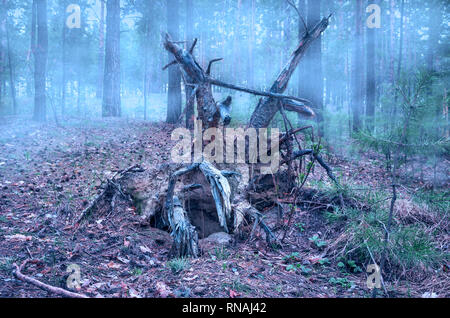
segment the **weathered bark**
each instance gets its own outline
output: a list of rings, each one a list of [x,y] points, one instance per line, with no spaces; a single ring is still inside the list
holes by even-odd
[[[320,22],[314,28],[304,35],[297,48],[286,65],[278,76],[276,82],[271,86],[270,92],[280,94],[284,92],[295,69],[308,48],[314,40],[318,38],[327,27],[329,18],[325,18]],[[255,128],[262,128],[267,127],[272,119],[279,109],[279,104],[277,99],[270,97],[266,97],[258,108],[253,112],[248,126]]]
[[[35,86],[34,112],[33,119],[42,122],[46,120],[46,68],[47,64],[48,42],[47,15],[47,0],[35,0],[37,4],[36,6],[37,16],[37,44],[34,51],[35,61],[35,72],[34,70]]]
[[[195,91],[197,102],[198,118],[203,121],[203,128],[206,129],[210,127],[218,127],[218,121],[220,117],[216,103],[212,94],[211,84],[208,81],[208,77],[204,71],[196,61],[192,54],[193,47],[188,51],[184,49],[172,41],[170,35],[166,34],[164,45],[167,51],[172,54],[176,61],[180,66],[186,84],[195,87]]]
[[[106,31],[106,43],[104,75],[103,86],[103,93],[102,116],[105,117],[120,117],[121,112],[120,65],[120,0],[107,0]]]

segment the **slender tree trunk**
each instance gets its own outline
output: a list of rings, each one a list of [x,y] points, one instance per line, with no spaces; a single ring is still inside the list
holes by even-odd
[[[375,108],[376,94],[376,85],[375,62],[375,56],[376,36],[374,28],[367,28],[367,48],[366,67],[367,71],[366,86],[366,107],[367,127],[370,132],[374,131]]]
[[[186,128],[190,129],[194,129],[195,103],[195,98],[190,99],[193,89],[190,85],[185,85],[186,112]],[[186,45],[186,49],[188,49],[193,40],[193,27],[194,23],[193,18],[194,20],[193,5],[193,0],[186,0]]]
[[[66,109],[66,103],[67,69],[67,65],[66,48],[67,44],[66,37],[67,32],[66,21],[66,0],[62,0],[61,3],[62,25],[62,55],[61,57],[62,61],[61,65],[62,67],[61,94],[61,116],[65,116],[66,112],[65,107]]]
[[[103,94],[102,117],[120,117],[121,113],[121,87],[120,64],[120,0],[107,0],[106,30],[105,63],[104,71]]]
[[[145,22],[146,23],[145,30],[145,35],[144,54],[143,52],[144,58],[144,76],[143,83],[144,105],[144,120],[147,120],[147,101],[149,89],[150,76],[149,61],[149,49],[150,38],[149,40],[150,32],[150,20],[147,18]],[[150,3],[148,5],[149,9],[148,13],[150,18],[152,12]]]
[[[98,65],[98,77],[97,84],[96,95],[97,99],[102,97],[103,87],[104,65],[105,56],[104,31],[104,27],[105,21],[104,23],[105,9],[105,0],[100,0],[101,9],[100,13],[99,30],[99,42]]]
[[[360,131],[362,127],[361,112],[363,106],[362,95],[362,81],[363,77],[362,52],[362,14],[363,0],[356,0],[356,4],[355,21],[356,22],[354,43],[352,65],[352,98],[351,102],[352,106],[352,112],[353,124],[352,128],[354,132]]]
[[[399,49],[398,61],[396,77],[397,81],[401,80],[400,79],[401,71],[402,67],[403,49],[404,26],[404,16],[405,4],[405,0],[402,0],[401,5],[401,13],[400,28]],[[394,125],[397,119],[397,115],[398,109],[397,105],[398,97],[398,92],[396,89],[394,97],[393,112],[393,119]]]
[[[298,75],[298,93],[297,91],[298,96],[302,96],[302,95],[304,91],[304,86],[303,81],[304,75],[301,71],[297,71]],[[306,30],[305,29],[303,22],[299,16],[298,19],[298,39],[301,40]],[[305,0],[298,0],[298,4],[297,7],[299,11],[303,18],[305,18],[304,14],[306,10],[306,4]]]
[[[37,29],[36,16],[37,16],[36,11],[37,1],[33,0],[32,5],[31,19],[30,32],[30,48],[27,57],[28,67],[29,71],[29,75],[27,78],[27,97],[32,97],[33,93],[33,82],[34,72],[33,67],[31,61],[34,56],[35,49],[36,45],[36,27]]]
[[[255,40],[255,0],[250,0],[249,4],[250,8],[249,7],[250,15],[249,27],[248,48],[248,60],[247,81],[247,85],[250,87],[254,87],[254,64],[253,51],[253,47]]]
[[[4,108],[3,107],[3,95],[5,95],[4,86],[4,81],[6,81],[3,75],[6,68],[6,56],[7,52],[6,43],[6,36],[5,38],[6,30],[6,24],[7,16],[6,1],[2,0],[0,8],[0,109]]]
[[[36,9],[37,13],[37,44],[35,50],[35,69],[34,73],[35,87],[34,116],[33,115],[34,120],[42,122],[46,120],[46,71],[48,48],[48,39],[47,16],[47,0],[35,0],[37,3]]]
[[[241,32],[240,28],[241,26],[241,6],[242,0],[237,0],[236,20],[234,24],[233,41],[233,59],[234,77],[238,82],[239,83],[241,79],[241,69],[240,50],[240,46],[238,42],[239,36]]]
[[[304,80],[305,89],[303,93],[303,97],[311,101],[316,112],[316,118],[319,128],[319,135],[323,137],[323,99],[324,81],[322,71],[322,41],[320,35],[311,45],[310,49],[307,52],[305,58],[306,65],[305,66],[307,79]],[[320,22],[321,10],[321,0],[316,0],[312,1],[308,1],[307,16],[307,20],[308,30],[311,30],[316,24]]]
[[[16,92],[15,85],[14,72],[14,68],[12,60],[9,35],[8,27],[6,24],[6,32],[7,46],[8,58],[9,70],[10,84],[11,94],[13,105],[13,115],[17,115],[17,107]]]
[[[168,97],[167,113],[166,122],[168,123],[175,124],[178,120],[181,114],[181,74],[178,65],[174,65],[169,68],[169,74]],[[179,18],[178,14],[179,6],[179,0],[167,0],[167,22],[168,32],[174,41],[179,40]],[[168,54],[169,59],[173,59],[172,58],[171,54]]]

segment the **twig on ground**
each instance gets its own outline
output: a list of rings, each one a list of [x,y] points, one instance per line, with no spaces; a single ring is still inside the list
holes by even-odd
[[[12,264],[17,268],[13,271],[14,276],[21,280],[29,283],[49,292],[63,296],[73,298],[90,298],[87,296],[82,294],[76,293],[57,287],[52,286],[41,282],[29,276],[22,273],[22,270],[31,259],[26,259],[19,267],[16,263]]]

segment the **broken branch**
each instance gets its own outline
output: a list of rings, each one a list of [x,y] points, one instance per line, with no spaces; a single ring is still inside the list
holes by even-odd
[[[22,273],[23,269],[30,260],[31,259],[26,259],[19,267],[16,263],[12,264],[15,266],[16,270],[13,271],[13,275],[17,277],[17,278],[21,280],[29,283],[49,292],[63,296],[74,298],[90,298],[87,296],[82,294],[76,293],[57,287],[52,286],[41,282],[29,276]]]

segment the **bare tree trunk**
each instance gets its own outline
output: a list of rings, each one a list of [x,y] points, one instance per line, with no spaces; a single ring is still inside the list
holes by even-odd
[[[66,47],[66,42],[67,44],[66,37],[67,32],[66,23],[66,18],[65,14],[66,8],[66,0],[62,0],[60,4],[61,4],[62,26],[62,57],[61,55],[62,63],[62,68],[61,91],[61,116],[65,116],[66,111],[65,110],[66,103],[67,75],[67,70]]]
[[[0,19],[0,109],[2,109],[3,99],[2,99],[4,92],[3,74],[6,67],[6,54],[7,52],[5,36],[6,31],[6,27],[7,13],[6,4],[5,0],[2,0],[1,4]]]
[[[356,0],[356,4],[355,21],[356,24],[355,29],[355,35],[353,52],[352,67],[352,99],[351,103],[352,105],[352,113],[353,123],[352,130],[356,132],[362,129],[361,111],[363,107],[362,92],[363,67],[362,60],[362,14],[363,0]]]
[[[306,64],[305,68],[307,73],[307,80],[304,81],[305,89],[302,95],[313,103],[314,108],[316,110],[316,118],[319,129],[319,135],[323,136],[323,91],[323,83],[324,81],[322,71],[322,45],[321,36],[319,35],[317,39],[311,45],[311,47],[306,54],[305,59]],[[321,12],[321,0],[316,0],[312,1],[308,1],[307,16],[307,21],[308,29],[312,29],[316,24],[320,22]]]
[[[187,129],[194,129],[195,103],[195,99],[191,99],[190,97],[192,93],[193,88],[185,83],[185,87],[186,109],[186,120],[185,124]],[[194,20],[193,5],[193,0],[186,0],[186,45],[187,50],[190,44],[193,39],[193,27],[194,23],[193,18]]]
[[[372,133],[374,130],[375,105],[376,95],[376,86],[375,63],[375,56],[376,36],[374,28],[367,28],[367,54],[366,61],[367,75],[366,82],[367,80],[366,89],[366,107],[367,127]]]
[[[120,117],[121,113],[121,89],[120,66],[120,0],[107,0],[106,31],[106,41],[105,62],[104,75],[103,94],[102,117]]]
[[[98,75],[96,95],[97,99],[102,97],[103,87],[103,77],[104,67],[105,51],[104,30],[105,2],[107,0],[100,0],[101,10],[100,10],[99,33],[99,42],[98,65]]]
[[[233,35],[234,39],[233,48],[233,54],[234,54],[233,58],[234,78],[238,80],[239,81],[241,77],[241,71],[240,48],[238,43],[239,35],[241,31],[240,29],[241,25],[241,8],[242,0],[238,0],[237,5],[236,20],[234,24],[234,30]]]
[[[12,61],[10,43],[9,36],[8,27],[6,24],[6,36],[7,44],[8,60],[9,68],[10,84],[11,94],[13,105],[13,115],[17,115],[17,106],[16,93],[15,86],[14,71],[14,67]]]
[[[254,66],[253,49],[253,45],[255,41],[255,25],[254,27],[255,21],[255,0],[249,0],[251,1],[247,4],[251,7],[249,9],[250,15],[249,28],[248,33],[249,31],[248,42],[248,57],[247,80],[247,85],[250,87],[254,87]]]
[[[167,114],[166,121],[168,123],[175,124],[178,120],[181,114],[181,75],[179,69],[177,65],[169,67],[168,94]],[[168,32],[173,39],[178,40],[179,34],[179,18],[178,14],[179,8],[179,0],[168,0],[166,4],[167,8],[167,24]],[[171,60],[171,54],[169,54],[169,60]]]
[[[48,48],[48,39],[47,16],[47,0],[35,0],[37,3],[36,9],[37,13],[37,43],[34,56],[35,56],[35,87],[34,120],[42,122],[46,120],[46,71]]]
[[[302,20],[299,15],[298,20],[298,39],[300,40],[302,39],[305,32],[306,32],[304,24]],[[302,96],[304,89],[303,79],[304,75],[300,72],[298,72],[298,96]],[[299,13],[303,15],[304,17],[304,13],[306,10],[306,4],[305,0],[298,0],[298,4],[297,7],[299,11]]]
[[[295,69],[309,47],[321,34],[328,26],[328,18],[324,18],[302,38],[298,46],[290,58],[288,62],[282,70],[275,81],[270,90],[271,93],[281,94],[285,91]],[[279,98],[267,97],[266,96],[255,110],[252,115],[249,123],[249,127],[258,128],[263,128],[267,127],[279,109]]]

